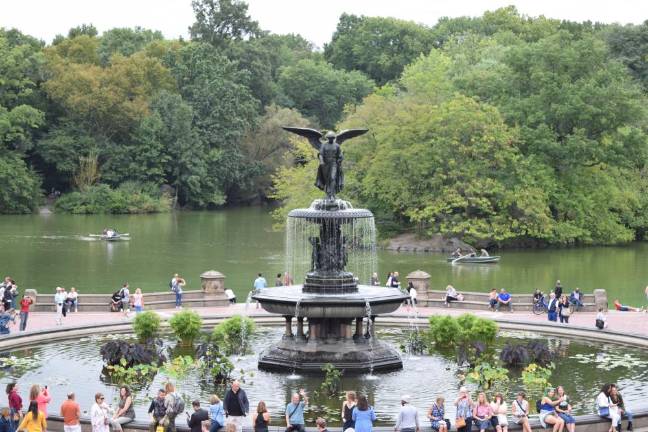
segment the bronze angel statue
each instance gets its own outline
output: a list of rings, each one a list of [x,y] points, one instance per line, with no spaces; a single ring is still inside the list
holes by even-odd
[[[285,130],[307,138],[312,146],[318,151],[319,166],[318,168],[315,186],[326,193],[327,199],[334,200],[336,195],[343,189],[344,183],[344,176],[342,166],[343,157],[341,145],[344,141],[366,133],[369,129],[351,129],[345,130],[337,134],[331,131],[327,132],[325,136],[326,141],[322,141],[323,134],[319,131],[310,128],[290,127],[282,127]]]

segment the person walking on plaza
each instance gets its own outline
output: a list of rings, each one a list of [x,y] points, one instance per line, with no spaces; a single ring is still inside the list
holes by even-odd
[[[268,432],[268,427],[270,420],[270,415],[267,409],[266,405],[264,401],[259,401],[256,411],[252,416],[252,421],[254,432]],[[210,432],[215,432],[214,430]]]
[[[194,411],[190,416],[187,412],[187,424],[190,428],[190,432],[202,432],[202,425],[203,421],[209,420],[209,413],[205,409],[201,408],[199,400],[193,400],[192,405]]]
[[[150,404],[148,409],[148,413],[150,416],[149,428],[149,432],[156,432],[157,427],[161,425],[166,413],[165,400],[166,393],[164,389],[159,389],[158,392],[157,397],[153,398]]]
[[[286,430],[292,432],[305,432],[304,411],[305,408],[308,404],[308,398],[304,389],[300,389],[299,392],[292,395],[291,402],[286,405],[285,413],[286,425]],[[303,401],[300,399],[303,398]]]
[[[283,286],[282,274],[280,273],[279,272],[276,276],[275,281],[275,287],[279,287]]]
[[[19,426],[18,425],[18,430],[22,431],[33,432],[45,432],[47,429],[46,415],[38,409],[38,403],[35,401],[31,401],[29,406],[28,411],[22,420]]]
[[[377,418],[374,409],[369,404],[366,395],[359,395],[357,404],[352,413],[352,418],[355,423],[355,432],[372,432],[373,423]]]
[[[548,320],[553,322],[557,322],[558,308],[558,297],[557,299],[555,293],[551,292],[553,293],[550,293],[550,299],[547,307],[548,313]]]
[[[90,411],[90,415],[92,428],[92,432],[109,432],[110,418],[110,407],[106,404],[104,396],[102,393],[95,393],[95,402],[92,406]]]
[[[129,315],[130,311],[130,301],[131,303],[129,285],[128,283],[124,283],[120,290],[121,301],[122,303],[122,308],[123,312],[126,317]]]
[[[60,408],[60,413],[63,418],[64,422],[64,432],[81,432],[80,417],[80,408],[79,404],[75,400],[75,394],[71,392],[67,394],[67,399],[63,403]]]
[[[558,303],[558,307],[559,313],[560,323],[568,324],[571,313],[569,300],[565,294],[563,294],[560,299]]]
[[[32,298],[26,295],[22,295],[24,296],[20,302],[20,325],[19,327],[20,331],[25,331],[26,329],[30,308],[30,306],[35,302]]]
[[[286,271],[284,274],[283,281],[283,285],[285,286],[289,286],[293,285],[293,279],[290,273]]]
[[[410,404],[410,395],[403,395],[401,398],[401,408],[394,429],[397,432],[419,432],[420,426],[419,427],[418,410]]]
[[[238,432],[241,432],[243,427],[246,426],[245,421],[246,417],[249,412],[249,402],[246,394],[244,390],[240,388],[240,384],[238,380],[234,380],[226,393],[224,400],[224,409],[226,417],[226,423],[235,425]]]
[[[54,295],[54,300],[56,308],[56,325],[62,325],[62,321],[64,304],[67,298],[64,289],[61,287],[57,287],[55,297]]]

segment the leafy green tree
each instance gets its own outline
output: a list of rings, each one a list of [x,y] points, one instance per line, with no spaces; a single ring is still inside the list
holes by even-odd
[[[14,152],[9,152],[3,151],[0,155],[0,214],[11,213],[30,213],[36,209],[40,201],[41,195],[40,184],[40,180],[36,174],[28,168],[24,161]]]
[[[632,75],[642,83],[644,91],[648,90],[648,20],[639,25],[613,25],[603,30],[604,36],[610,50],[611,55],[623,63],[630,71]]]
[[[248,5],[244,2],[240,0],[192,0],[192,5],[196,20],[195,22],[189,29],[192,40],[209,43],[216,47],[223,47],[233,40],[240,40],[261,35],[261,31],[256,21],[252,20],[248,13]]]
[[[344,111],[345,106],[358,103],[373,90],[375,84],[362,73],[357,71],[349,72],[335,69],[331,64],[309,59],[304,59],[299,61],[294,65],[283,69],[279,78],[279,84],[285,99],[282,104],[296,109],[306,116],[315,119],[321,128],[333,128],[340,119]]]
[[[247,40],[233,41],[226,47],[226,56],[237,65],[238,69],[248,75],[246,83],[255,98],[259,100],[260,107],[264,107],[276,100],[279,92],[279,88],[277,83],[281,69],[286,66],[293,65],[300,59],[315,57],[312,44],[298,35],[265,35]]]
[[[99,34],[96,28],[93,24],[82,24],[72,28],[68,32],[68,38],[71,39],[75,38],[79,36],[84,36],[95,37]]]
[[[305,127],[309,124],[298,111],[287,108],[282,108],[276,105],[270,105],[261,119],[257,127],[249,132],[242,142],[242,149],[246,160],[259,165],[258,173],[251,183],[250,188],[245,195],[250,195],[250,199],[264,199],[271,193],[272,183],[272,175],[281,167],[291,167],[294,161],[291,152],[292,147],[290,134],[280,128],[284,126],[292,126]]]
[[[200,142],[204,147],[203,153],[207,155],[206,170],[202,173],[195,172],[196,177],[191,180],[195,183],[202,177],[209,177],[222,186],[223,195],[236,189],[246,182],[250,177],[252,167],[245,162],[241,149],[241,140],[256,123],[258,102],[245,84],[246,76],[212,46],[204,43],[190,43],[178,50],[169,53],[165,61],[178,83],[181,83],[180,94],[193,110],[193,127]]]
[[[342,68],[348,71],[361,71],[381,85],[398,78],[406,65],[414,61],[419,55],[428,53],[433,46],[433,34],[430,28],[413,22],[400,20],[393,18],[359,16],[346,14],[341,15],[337,28],[330,43],[326,45],[324,53],[326,60],[338,68]]]
[[[99,41],[97,52],[100,60],[103,65],[107,65],[114,54],[119,54],[125,57],[132,55],[142,50],[151,42],[164,40],[164,38],[161,32],[135,27],[134,29],[128,28],[114,28],[103,33]]]

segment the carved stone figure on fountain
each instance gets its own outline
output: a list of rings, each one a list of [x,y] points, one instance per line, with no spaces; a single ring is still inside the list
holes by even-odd
[[[321,267],[321,246],[319,237],[309,237],[309,241],[312,247],[311,262],[311,271],[318,271]]]
[[[331,131],[327,132],[325,137],[326,141],[322,142],[321,139],[323,135],[320,131],[308,128],[290,127],[283,127],[285,130],[307,138],[312,146],[318,151],[319,165],[315,182],[315,186],[326,193],[327,200],[334,201],[336,196],[344,187],[344,172],[342,166],[343,156],[341,145],[344,141],[363,134],[367,132],[367,129],[353,129],[345,130],[337,134]]]

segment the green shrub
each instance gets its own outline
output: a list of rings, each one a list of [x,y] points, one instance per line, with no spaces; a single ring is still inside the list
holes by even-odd
[[[160,319],[157,313],[150,311],[140,313],[136,314],[133,323],[133,329],[136,335],[141,342],[146,342],[152,340],[159,334],[160,326]]]
[[[236,354],[241,354],[245,353],[249,345],[250,336],[255,332],[255,322],[251,319],[240,315],[236,315],[223,321],[214,328],[212,334],[212,339],[227,355]]]
[[[497,324],[492,320],[478,317],[472,314],[464,314],[455,319],[460,328],[460,343],[467,343],[479,341],[487,344],[493,342],[497,334],[498,328]]]
[[[195,311],[185,310],[175,314],[170,320],[169,323],[172,330],[176,337],[186,344],[191,344],[200,334],[202,326],[202,319]]]
[[[452,346],[456,343],[458,334],[460,333],[460,328],[456,320],[450,316],[444,316],[434,315],[429,318],[429,324],[430,328],[428,334],[430,339],[438,346]]]
[[[82,191],[67,193],[57,200],[55,208],[59,211],[77,214],[111,213],[115,214],[146,213],[164,212],[170,210],[171,204],[169,197],[156,193],[150,185],[127,182],[115,190],[106,184],[100,184],[88,187]]]

